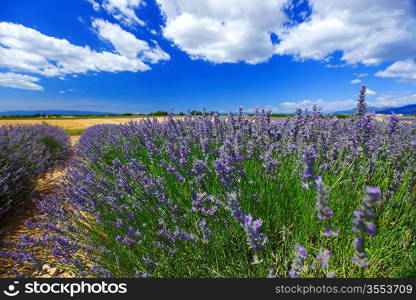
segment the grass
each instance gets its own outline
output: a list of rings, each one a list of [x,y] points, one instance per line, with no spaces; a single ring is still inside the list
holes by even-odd
[[[65,132],[70,136],[77,136],[82,134],[85,130],[85,128],[82,128],[78,129],[64,129]]]

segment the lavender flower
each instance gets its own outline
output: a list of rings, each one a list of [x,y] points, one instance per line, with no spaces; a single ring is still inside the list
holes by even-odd
[[[254,220],[252,216],[249,214],[245,216],[244,216],[242,220],[242,225],[246,234],[247,238],[247,243],[248,243],[250,247],[255,253],[259,251],[260,251],[261,247],[262,246],[267,242],[267,238],[264,234],[259,232],[262,222],[261,220]]]
[[[228,193],[227,198],[227,204],[226,202],[227,207],[231,212],[231,216],[235,219],[241,222],[244,215],[244,214],[243,210],[240,207],[239,202],[237,198],[237,194],[234,192],[230,192],[232,193]]]
[[[128,246],[133,246],[135,244],[135,240],[134,240],[131,238],[127,236],[125,236],[122,241],[122,243]]]
[[[317,159],[317,154],[315,150],[310,148],[310,149],[305,150],[305,151],[302,156],[303,159],[305,164],[305,170],[303,174],[303,177],[307,179],[313,179],[314,177],[314,172],[313,170],[316,157]]]
[[[375,226],[372,222],[375,216],[375,205],[380,198],[380,190],[376,187],[368,187],[366,191],[366,195],[363,200],[361,205],[358,210],[354,212],[353,226],[352,231],[360,233],[367,233],[371,236],[375,236]]]
[[[143,261],[147,264],[154,264],[154,261],[147,255],[143,255],[145,256],[142,256]]]
[[[205,244],[206,243],[210,240],[211,236],[211,230],[208,228],[206,219],[201,219],[198,223],[199,226],[201,230],[202,234],[202,240]]]
[[[302,157],[304,164],[304,171],[302,175],[301,175],[304,187],[309,188],[310,186],[310,181],[313,181],[315,178],[314,171],[315,161],[317,157],[317,153],[315,149],[308,147],[304,152],[302,156]]]
[[[206,216],[210,216],[215,215],[216,212],[218,208],[218,203],[219,203],[215,196],[211,195],[207,195],[209,194],[205,193],[198,193],[193,196],[192,209],[192,211],[198,212],[202,215]]]
[[[395,114],[392,115],[388,117],[390,133],[393,134],[395,134],[397,132],[398,128],[399,120]]]
[[[326,228],[324,232],[324,236],[331,237],[338,236],[338,232],[336,231],[331,230],[331,224],[330,220],[333,215],[333,211],[330,209],[329,204],[329,193],[327,189],[323,183],[322,179],[320,176],[315,179],[315,181],[317,188],[317,201],[316,206],[315,206],[318,213],[318,219],[321,220],[326,221]]]
[[[366,93],[367,91],[365,86],[361,86],[360,92],[358,96],[359,97],[357,106],[357,110],[356,114],[358,118],[362,118],[365,114],[367,110],[366,98]]]
[[[303,247],[299,245],[297,245],[296,244],[294,257],[291,266],[291,270],[290,268],[289,274],[291,278],[296,278],[300,275],[301,275],[305,267],[305,261],[307,257],[307,250]]]
[[[260,250],[263,245],[267,242],[267,238],[264,234],[259,232],[262,222],[261,220],[254,220],[250,214],[246,215],[242,209],[241,209],[235,192],[230,192],[232,193],[228,193],[227,202],[227,207],[231,212],[231,216],[235,219],[239,221],[244,230],[246,234],[248,246],[256,253]]]
[[[367,267],[369,262],[368,263],[367,255],[365,251],[365,239],[359,237],[354,239],[354,250],[355,254],[352,258],[352,262],[362,268]]]
[[[365,250],[365,240],[364,235],[368,233],[371,237],[375,235],[375,226],[372,222],[375,216],[375,209],[374,207],[380,198],[380,190],[375,187],[368,187],[366,191],[366,195],[363,200],[359,210],[354,212],[353,226],[352,230],[360,234],[361,236],[354,239],[354,250],[355,254],[352,260],[353,263],[361,267],[366,267],[368,264],[367,256]]]
[[[330,257],[331,253],[330,250],[324,249],[320,249],[319,254],[318,252],[317,258],[321,263],[323,268],[325,269],[328,268],[329,264]]]

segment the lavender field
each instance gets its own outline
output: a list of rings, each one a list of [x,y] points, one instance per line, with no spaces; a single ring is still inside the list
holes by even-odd
[[[40,269],[47,263],[76,277],[389,277],[415,276],[416,266],[416,129],[414,124],[401,124],[394,115],[386,122],[379,122],[366,112],[365,91],[363,86],[359,96],[357,115],[345,120],[321,114],[316,106],[310,114],[299,110],[296,116],[279,121],[272,121],[268,112],[258,111],[253,119],[248,119],[241,113],[223,118],[216,114],[206,114],[198,117],[187,115],[182,119],[167,118],[164,122],[152,119],[120,125],[97,125],[89,128],[81,136],[76,152],[71,159],[63,181],[58,184],[55,192],[38,202],[39,216],[27,225],[30,229],[43,228],[49,233],[41,236],[22,235],[19,242],[10,242],[15,250],[3,249],[0,254],[22,264],[29,264]],[[70,151],[68,139],[62,131],[46,126],[1,127],[1,184],[0,197],[3,210],[17,204],[13,199],[23,199],[30,191],[35,178],[67,157]],[[45,255],[34,254],[33,249],[41,248]]]
[[[309,113],[298,109],[296,116],[272,122],[269,112],[258,111],[253,119],[249,119],[241,112],[224,118],[217,114],[187,115],[182,119],[176,119],[171,115],[163,122],[151,119],[119,125],[97,125],[89,128],[81,135],[76,152],[72,157],[63,180],[57,186],[55,192],[37,203],[40,213],[36,220],[27,224],[31,229],[46,228],[49,233],[41,236],[23,235],[18,242],[13,242],[14,251],[3,249],[0,254],[22,264],[30,264],[39,269],[47,264],[78,277],[323,277],[416,277],[416,124],[402,123],[393,115],[385,122],[376,121],[372,114],[366,113],[365,87],[360,92],[356,116],[343,120],[321,114],[317,106]],[[1,158],[1,201],[7,205],[17,192],[10,193],[9,182],[19,180],[8,174],[20,174],[20,166],[9,163],[13,156],[26,157],[27,169],[40,170],[50,166],[43,161],[60,161],[62,157],[53,155],[33,157],[32,143],[22,145],[22,132],[32,132],[30,127],[1,128],[1,151],[10,151]],[[68,149],[66,139],[57,134],[52,137],[62,149]],[[16,185],[15,189],[26,191],[28,185]],[[33,249],[41,248],[44,255],[35,255]],[[33,146],[40,153],[43,147]],[[9,170],[13,165],[16,173]]]

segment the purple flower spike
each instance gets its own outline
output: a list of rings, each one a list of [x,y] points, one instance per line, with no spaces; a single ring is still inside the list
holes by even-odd
[[[131,238],[127,236],[122,240],[122,243],[128,246],[133,246],[135,244],[135,240],[134,240]]]
[[[318,220],[322,220],[327,222],[326,227],[324,234],[327,237],[334,237],[338,236],[338,232],[331,230],[331,224],[330,220],[333,215],[333,211],[329,207],[329,194],[328,190],[325,186],[321,177],[316,177],[315,181],[317,189],[317,201],[315,207],[318,213]]]
[[[352,229],[354,232],[363,233],[367,233],[372,236],[375,235],[375,226],[372,222],[375,216],[375,207],[376,202],[380,199],[380,190],[376,187],[368,187],[366,190],[366,195],[363,200],[361,205],[358,210],[353,213],[354,215],[353,223],[354,225]]]
[[[244,211],[240,208],[236,192],[228,193],[227,202],[227,207],[231,212],[231,216],[235,219],[239,221],[245,232],[247,237],[247,242],[252,250],[256,253],[260,250],[263,245],[267,242],[267,238],[264,234],[259,232],[262,222],[261,220],[254,220],[251,214],[245,215]]]
[[[393,134],[395,134],[397,132],[399,125],[399,120],[396,115],[393,114],[392,116],[388,117],[390,133]]]
[[[359,97],[357,107],[357,113],[356,113],[359,118],[363,117],[367,111],[366,96],[367,90],[365,86],[361,86],[360,92],[358,96]]]
[[[143,256],[142,257],[143,261],[147,264],[154,264],[154,262],[149,256],[145,255]]]
[[[208,228],[206,219],[201,219],[198,223],[199,226],[202,232],[202,240],[205,244],[206,243],[210,240],[211,236],[211,230]]]
[[[197,193],[197,194],[193,196],[192,209],[192,211],[199,212],[201,215],[206,216],[210,216],[215,215],[216,212],[218,208],[219,201],[212,195],[208,195],[208,194],[204,192],[205,193]]]
[[[297,245],[295,247],[295,254],[292,262],[290,271],[289,272],[289,276],[292,278],[297,278],[302,272],[305,266],[305,261],[307,257],[307,251],[304,247]]]
[[[365,251],[365,240],[362,238],[355,238],[354,241],[354,248],[355,254],[353,258],[352,257],[352,262],[360,267],[362,267],[363,268],[368,266],[368,262],[367,255]]]
[[[321,263],[323,268],[328,268],[329,264],[330,257],[331,253],[330,250],[325,249],[321,249],[318,254],[317,257],[317,258]]]
[[[262,222],[261,220],[254,220],[252,216],[250,215],[251,214],[244,216],[242,220],[242,225],[246,234],[248,243],[253,250],[254,252],[258,252],[261,248],[267,241],[267,239],[264,234],[259,232]]]
[[[365,267],[368,265],[368,261],[366,257],[365,246],[365,240],[364,235],[368,234],[373,237],[376,233],[376,228],[373,222],[375,215],[375,204],[379,201],[380,197],[380,190],[376,187],[368,187],[366,190],[366,195],[363,200],[361,205],[358,210],[354,212],[353,226],[352,231],[360,234],[360,237],[355,238],[354,243],[355,256],[351,259],[353,263],[361,267]]]
[[[310,180],[314,178],[314,171],[313,169],[315,164],[315,160],[317,157],[317,153],[315,149],[311,148],[305,150],[302,156],[305,165],[305,169],[303,175],[302,175],[304,179]]]

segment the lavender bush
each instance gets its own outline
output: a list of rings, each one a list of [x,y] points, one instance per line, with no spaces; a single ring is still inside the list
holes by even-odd
[[[95,158],[100,157],[110,150],[111,150],[112,145],[117,143],[120,126],[113,124],[102,124],[87,128],[83,133],[80,138],[78,142],[77,147],[86,159],[93,161]]]
[[[3,255],[40,266],[49,261],[33,256],[30,250],[34,244],[49,248],[56,266],[82,276],[107,277],[266,277],[272,274],[288,277],[323,277],[327,276],[350,277],[395,277],[415,275],[416,247],[415,233],[416,177],[416,137],[411,125],[395,122],[393,131],[390,122],[379,122],[366,112],[365,88],[361,88],[358,115],[344,121],[320,113],[316,106],[310,115],[298,109],[295,117],[273,122],[270,113],[258,110],[252,120],[241,113],[224,117],[214,114],[205,114],[198,117],[187,115],[181,120],[169,115],[164,123],[149,119],[116,126],[96,126],[86,131],[81,138],[77,157],[72,161],[66,177],[55,197],[39,203],[39,208],[48,214],[31,227],[47,227],[50,234],[38,240],[24,240],[16,245],[23,257],[3,250]],[[350,228],[368,232],[370,217],[377,230],[377,234],[365,237],[368,250],[353,244],[358,233]],[[360,203],[367,186],[379,188],[380,198],[375,206]],[[366,251],[367,262],[365,269],[355,264],[356,251]]]
[[[36,180],[43,174],[63,161],[69,153],[70,149],[69,137],[59,128],[46,125],[35,125],[31,126],[21,125],[16,126],[6,125],[0,127],[0,216],[2,216],[11,208],[25,200],[32,191]]]

